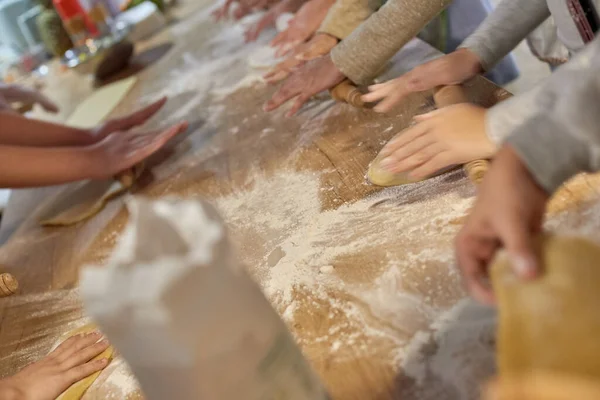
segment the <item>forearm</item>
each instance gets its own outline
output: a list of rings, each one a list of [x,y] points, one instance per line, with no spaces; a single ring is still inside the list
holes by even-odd
[[[93,159],[90,148],[86,147],[21,147],[0,145],[0,187],[7,188],[19,188],[55,185],[94,177],[93,170]]]
[[[23,146],[49,147],[66,146],[83,146],[92,144],[96,141],[89,131],[43,121],[26,118],[14,113],[0,112],[0,144],[6,145]]]
[[[451,0],[424,0],[420,1],[408,0],[389,0],[379,11],[374,14],[336,47],[331,51],[331,57],[335,65],[343,74],[356,83],[361,84],[367,84],[372,80],[391,57],[415,36],[426,24],[451,3]]]
[[[550,12],[547,6],[547,0],[503,0],[477,29],[474,33],[470,35],[460,47],[467,48],[475,53],[480,59],[483,69],[487,71],[508,54],[536,28],[550,16]]]
[[[359,26],[373,14],[382,4],[380,0],[337,0],[328,13],[325,19],[318,30],[319,33],[325,33],[340,39],[344,39],[348,36]]]
[[[600,170],[600,89],[600,76],[596,73],[600,67],[600,39],[595,39],[585,50],[550,77],[547,83],[539,92],[536,99],[541,105],[540,112],[523,124],[507,139],[507,143],[513,146],[536,180],[547,192],[552,193],[566,180],[578,172]]]

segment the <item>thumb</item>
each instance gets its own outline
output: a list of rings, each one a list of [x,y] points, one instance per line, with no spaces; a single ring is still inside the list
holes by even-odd
[[[500,238],[505,247],[514,272],[518,276],[523,279],[532,279],[537,277],[540,271],[538,258],[535,250],[534,235],[527,225],[526,220],[515,215],[514,218],[504,218],[500,234]]]

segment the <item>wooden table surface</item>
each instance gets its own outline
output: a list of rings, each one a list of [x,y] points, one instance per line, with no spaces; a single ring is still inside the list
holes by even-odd
[[[365,170],[385,141],[409,124],[413,116],[431,107],[430,95],[413,94],[391,115],[384,116],[318,98],[305,107],[297,117],[284,119],[285,109],[267,115],[259,108],[275,89],[259,84],[247,84],[249,54],[241,39],[241,29],[210,23],[208,10],[194,3],[182,5],[179,14],[187,17],[145,45],[150,49],[161,46],[169,51],[159,61],[138,73],[140,80],[117,112],[126,112],[162,94],[171,94],[171,102],[148,125],[158,127],[185,117],[192,124],[188,132],[150,160],[151,172],[145,174],[133,194],[157,198],[166,195],[201,196],[213,200],[224,216],[240,258],[256,278],[293,333],[335,399],[384,399],[461,398],[460,389],[440,380],[438,371],[423,372],[424,382],[405,372],[415,365],[430,365],[421,358],[435,355],[435,349],[414,353],[409,347],[417,334],[427,331],[431,324],[465,297],[453,267],[452,240],[476,192],[460,171],[407,187],[382,190],[365,183]],[[94,219],[69,228],[43,229],[36,222],[55,194],[70,190],[73,186],[17,191],[9,204],[0,234],[6,242],[0,250],[0,265],[20,281],[20,295],[0,300],[0,376],[8,375],[44,355],[59,335],[85,320],[76,288],[79,268],[84,264],[104,261],[128,218],[121,199],[114,201]],[[595,205],[597,178],[582,178],[559,196],[555,210],[564,228],[591,229],[583,215]],[[119,388],[107,371],[88,393],[87,398],[139,398],[139,391]],[[472,100],[490,107],[506,93],[480,77],[467,85]],[[417,41],[395,59],[391,75],[404,71],[426,55],[435,54],[426,44]],[[81,88],[70,101],[70,108],[91,90],[78,76],[63,78]],[[477,383],[494,371],[488,362],[465,381],[476,390]]]

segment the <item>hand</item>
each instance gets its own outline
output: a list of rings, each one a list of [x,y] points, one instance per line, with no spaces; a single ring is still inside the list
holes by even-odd
[[[483,71],[480,61],[472,51],[462,48],[442,57],[419,66],[407,73],[397,78],[384,83],[369,86],[370,93],[361,96],[364,102],[374,102],[383,100],[373,109],[378,112],[387,112],[405,97],[411,93],[429,90],[442,85],[452,85],[459,84],[475,76]]]
[[[127,131],[137,126],[141,126],[157,113],[164,106],[167,101],[167,97],[164,97],[137,111],[125,116],[111,119],[92,129],[90,133],[95,142],[102,140],[110,134],[117,131]]]
[[[113,132],[101,141],[90,147],[90,178],[97,179],[106,179],[134,166],[154,153],[162,147],[173,137],[187,129],[187,123],[181,123],[161,131],[146,132],[124,131]]]
[[[309,39],[317,30],[325,18],[330,7],[333,5],[334,1],[330,0],[310,0],[302,6],[290,22],[288,28],[276,36],[270,44],[278,49],[275,54],[278,57],[284,56],[291,51],[297,46]]]
[[[516,274],[523,279],[532,279],[538,275],[538,263],[533,244],[533,237],[541,231],[544,212],[549,196],[535,181],[514,150],[506,144],[498,154],[480,187],[478,197],[471,213],[464,226],[457,236],[455,245],[457,261],[465,284],[471,295],[479,301],[490,304],[495,301],[490,286],[485,284],[488,266],[498,248],[504,245]]]
[[[325,56],[310,61],[292,75],[284,82],[280,88],[264,106],[265,111],[271,111],[279,107],[284,103],[296,96],[296,101],[286,116],[292,116],[314,95],[322,91],[332,88],[345,79],[345,77],[332,62],[330,56]]]
[[[272,8],[255,24],[246,30],[245,35],[245,42],[250,42],[255,41],[263,30],[270,26],[274,26],[278,17],[287,12],[293,13],[297,11],[301,6],[304,0],[283,0]]]
[[[323,33],[317,33],[310,41],[299,46],[294,50],[293,54],[283,61],[278,64],[268,72],[263,77],[268,83],[272,84],[280,81],[288,77],[292,71],[298,68],[306,62],[327,54],[339,43],[336,37]]]
[[[99,332],[74,336],[65,341],[47,356],[41,360],[28,366],[13,376],[0,380],[0,398],[14,398],[30,400],[53,400],[74,383],[92,374],[105,368],[109,364],[109,359],[91,360],[109,347],[107,340],[98,341],[102,336]]]
[[[452,165],[463,164],[473,160],[491,158],[496,150],[496,146],[487,136],[485,126],[486,109],[472,104],[465,103],[446,107],[414,118],[418,123],[408,129],[401,135],[386,145],[381,152],[386,158],[382,160],[381,166],[391,172],[396,173],[411,171],[409,177],[416,179],[421,179],[431,175],[435,172]]]
[[[38,90],[25,87],[20,85],[10,84],[8,85],[0,84],[0,110],[7,110],[12,111],[10,104],[19,102],[25,104],[40,104],[43,108],[45,110],[49,112],[55,113],[59,111],[59,107],[52,101],[44,95]]]

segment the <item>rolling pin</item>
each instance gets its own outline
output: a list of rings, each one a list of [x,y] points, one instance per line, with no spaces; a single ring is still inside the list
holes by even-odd
[[[13,294],[17,291],[19,285],[15,277],[8,273],[2,273],[0,276],[0,297],[7,297]]]
[[[465,103],[469,101],[462,86],[458,85],[452,85],[450,86],[442,86],[435,89],[433,98],[438,109],[441,108],[456,104]],[[489,167],[489,162],[486,160],[474,160],[464,164],[463,169],[470,180],[476,185],[480,184]]]
[[[332,89],[330,91],[331,97],[337,101],[346,103],[358,108],[364,107],[364,103],[361,98],[362,94],[352,82],[346,79]]]

